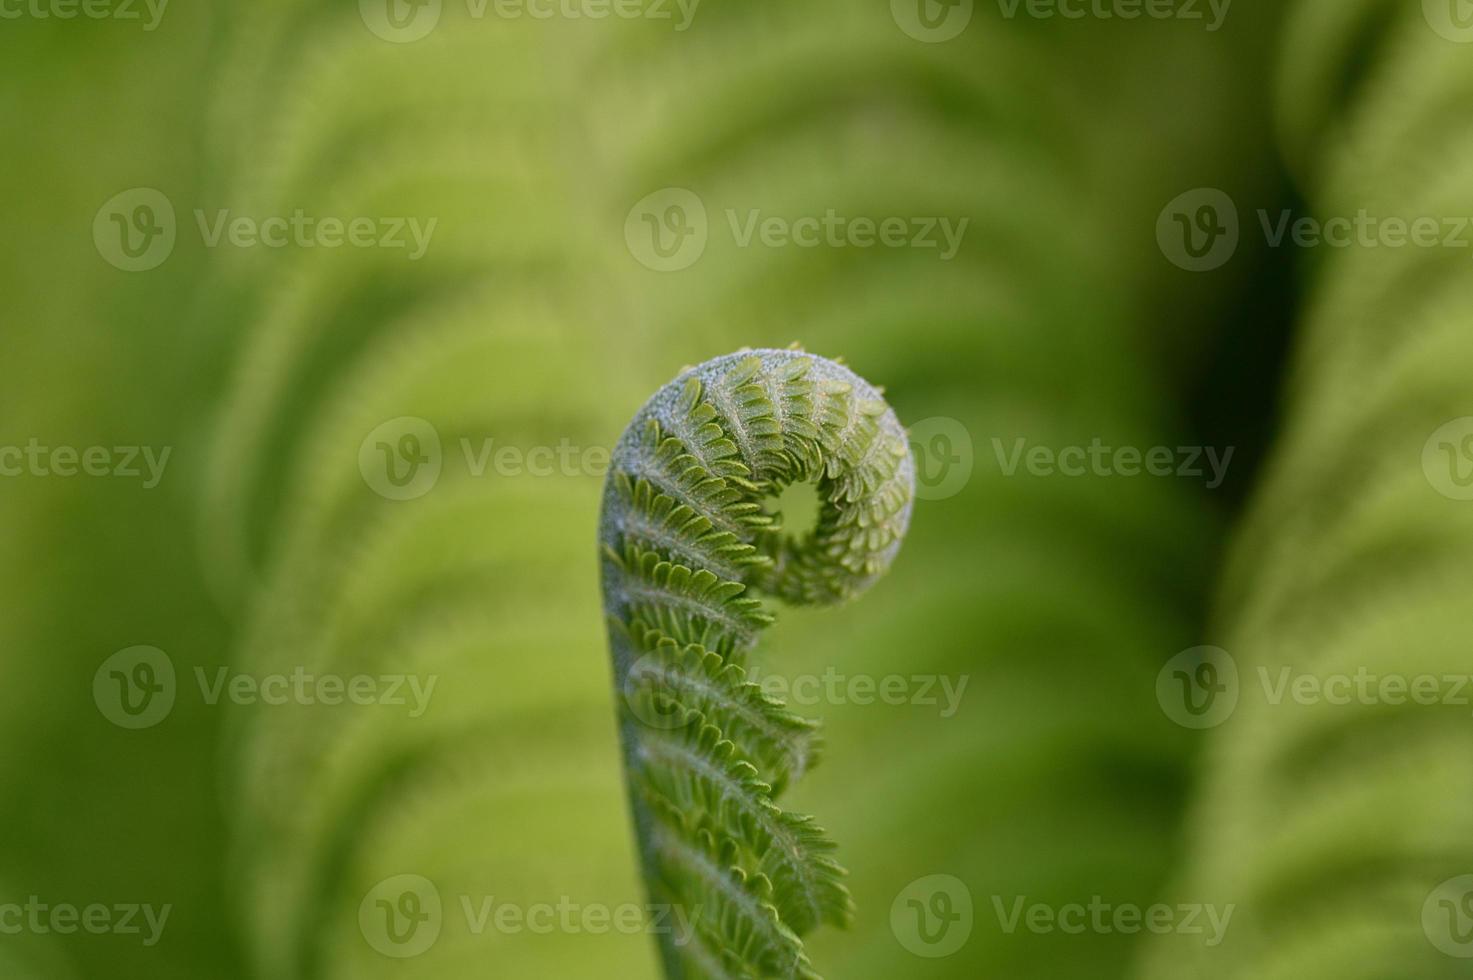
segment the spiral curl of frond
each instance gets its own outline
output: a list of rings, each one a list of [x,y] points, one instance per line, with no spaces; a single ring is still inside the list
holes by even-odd
[[[914,494],[914,467],[904,430],[879,391],[841,364],[794,350],[761,350],[722,356],[685,372],[654,395],[634,419],[613,453],[601,520],[604,590],[636,829],[653,895],[701,913],[697,935],[686,949],[662,949],[670,976],[814,976],[800,937],[821,922],[845,926],[854,910],[831,839],[810,817],[786,811],[775,802],[783,787],[813,764],[816,728],[747,678],[746,658],[772,617],[755,592],[798,604],[830,604],[856,596],[886,572],[907,530]],[[816,482],[821,502],[817,526],[801,537],[791,536],[763,500],[796,482]]]

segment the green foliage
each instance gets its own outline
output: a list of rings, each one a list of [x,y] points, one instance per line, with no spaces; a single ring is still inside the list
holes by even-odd
[[[431,38],[400,47],[368,35],[353,4],[263,0],[205,10],[136,45],[125,35],[46,24],[48,42],[4,60],[20,77],[5,112],[27,149],[15,155],[6,308],[27,337],[6,347],[8,440],[70,430],[176,444],[181,480],[142,505],[91,485],[9,481],[0,502],[16,554],[3,594],[14,657],[3,691],[6,878],[83,895],[178,899],[177,933],[156,950],[56,941],[77,975],[309,978],[650,975],[646,937],[447,935],[418,960],[392,961],[366,946],[355,912],[366,890],[388,874],[421,872],[455,895],[627,902],[642,857],[655,898],[703,908],[698,943],[668,953],[673,973],[904,977],[919,966],[892,934],[889,903],[908,880],[943,869],[967,881],[981,921],[963,950],[920,971],[946,977],[1126,977],[1138,937],[1005,934],[989,926],[990,898],[1238,901],[1241,908],[1223,948],[1167,939],[1149,951],[1148,977],[1456,976],[1419,933],[1416,907],[1436,880],[1467,869],[1466,719],[1404,711],[1258,714],[1245,705],[1199,765],[1150,695],[1162,655],[1203,640],[1197,616],[1224,515],[1195,488],[1172,481],[1003,479],[984,469],[993,436],[1051,444],[1193,440],[1182,406],[1197,377],[1252,248],[1215,276],[1179,277],[1150,241],[1155,212],[1185,186],[1224,186],[1249,213],[1267,194],[1242,191],[1234,174],[1274,174],[1261,152],[1268,114],[1254,102],[1273,4],[1237,5],[1220,35],[1149,24],[1004,21],[985,3],[962,38],[927,46],[899,33],[883,4],[706,2],[689,33],[620,22],[467,22],[457,3]],[[1465,669],[1468,511],[1432,498],[1410,458],[1433,424],[1467,412],[1467,258],[1409,249],[1335,254],[1317,274],[1282,446],[1225,578],[1214,641],[1231,646],[1246,671],[1294,660],[1440,671]],[[773,625],[757,594],[805,607],[853,593],[873,571],[863,467],[825,427],[844,403],[739,357],[686,404],[684,386],[630,434],[603,501],[623,522],[604,545],[605,581],[622,581],[610,625],[627,757],[617,758],[588,535],[601,499],[595,479],[475,480],[451,471],[426,499],[391,504],[365,489],[354,456],[366,432],[403,414],[432,419],[452,454],[457,436],[596,445],[677,359],[798,337],[866,364],[908,421],[947,415],[974,433],[979,471],[957,497],[925,503],[888,585],[840,616],[797,608]],[[1430,36],[1414,1],[1304,0],[1293,7],[1279,78],[1282,142],[1316,210],[1466,214],[1469,49]],[[437,674],[445,694],[426,715],[185,707],[148,737],[120,739],[77,691],[122,636],[158,638],[182,667]],[[439,217],[432,257],[416,265],[377,251],[200,252],[185,240],[164,270],[125,281],[93,255],[83,227],[101,199],[140,182],[162,187],[189,228],[192,208]],[[671,184],[694,188],[719,230],[726,212],[966,215],[974,222],[954,262],[917,252],[743,248],[715,233],[703,260],[675,276],[642,270],[624,250],[619,228],[635,199]],[[834,705],[818,729],[753,684],[759,638],[783,667],[972,674],[966,712],[952,719]],[[827,482],[824,525],[796,541],[762,502],[783,480]],[[1185,856],[1172,852],[1190,774],[1203,780]],[[39,950],[5,948],[47,977],[68,975]],[[627,794],[640,820],[638,856],[615,805]],[[97,834],[94,802],[106,800],[111,834]],[[200,542],[179,512],[199,501]]]
[[[1437,701],[1450,694],[1449,679],[1468,675],[1473,510],[1432,490],[1419,456],[1430,435],[1450,420],[1469,415],[1470,307],[1473,297],[1466,249],[1357,245],[1327,252],[1313,271],[1314,288],[1297,346],[1281,436],[1225,569],[1214,619],[1248,686],[1290,670],[1296,675],[1437,679]],[[1221,946],[1207,949],[1198,936],[1155,941],[1139,975],[1150,980],[1330,980],[1465,977],[1469,962],[1435,948],[1424,914],[1441,883],[1469,873],[1473,798],[1466,705],[1420,703],[1408,696],[1307,704],[1246,699],[1212,738],[1188,831],[1191,847],[1176,892],[1239,903],[1239,918]],[[1288,21],[1278,95],[1287,156],[1296,161],[1310,211],[1321,218],[1454,218],[1470,214],[1473,147],[1467,136],[1473,78],[1469,49],[1430,30],[1420,2],[1301,0]]]
[[[834,603],[858,595],[887,570],[907,529],[914,492],[914,466],[904,431],[878,391],[840,364],[797,351],[762,350],[714,359],[670,382],[638,413],[615,450],[599,529],[605,557],[603,575],[616,687],[622,692],[621,723],[633,812],[652,897],[694,911],[701,924],[698,938],[684,950],[667,941],[661,948],[670,977],[815,977],[800,938],[821,922],[845,926],[854,914],[833,843],[811,818],[786,811],[775,802],[783,787],[813,765],[814,727],[747,680],[744,669],[760,630],[773,621],[749,590],[804,604]],[[761,502],[796,481],[816,481],[822,503],[816,527],[800,535],[786,533],[780,515],[768,513]]]

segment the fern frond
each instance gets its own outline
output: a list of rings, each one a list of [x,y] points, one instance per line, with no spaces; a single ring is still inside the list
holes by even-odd
[[[743,664],[761,629],[773,621],[751,589],[801,603],[832,603],[856,595],[881,575],[893,559],[909,522],[915,472],[902,427],[876,390],[843,366],[797,350],[729,354],[686,372],[658,392],[635,418],[616,448],[606,488],[601,533],[604,587],[617,687],[623,695],[621,727],[639,843],[654,892],[701,914],[697,938],[684,950],[666,941],[662,950],[671,977],[814,977],[800,937],[822,922],[846,926],[854,913],[834,844],[811,817],[786,811],[774,801],[781,789],[811,766],[817,746],[816,724],[799,717],[748,679]],[[823,502],[816,528],[799,540],[786,535],[761,500],[798,481],[816,482]]]
[[[1463,249],[1388,248],[1361,241],[1324,256],[1296,355],[1288,408],[1275,459],[1229,562],[1216,614],[1248,691],[1229,722],[1212,735],[1207,779],[1190,828],[1195,848],[1184,881],[1191,894],[1229,899],[1241,908],[1231,936],[1211,948],[1198,936],[1154,940],[1137,975],[1144,978],[1423,978],[1466,975],[1466,960],[1445,953],[1462,918],[1432,919],[1439,884],[1467,874],[1473,786],[1467,762],[1467,707],[1450,690],[1468,675],[1469,550],[1473,527],[1466,503],[1442,493],[1422,453],[1444,424],[1469,415],[1469,283]],[[1293,8],[1279,87],[1287,154],[1301,162],[1302,191],[1315,213],[1326,219],[1366,213],[1380,219],[1467,215],[1473,204],[1467,122],[1473,77],[1466,51],[1430,24],[1435,5],[1301,0]],[[1344,701],[1265,697],[1269,677],[1351,678],[1361,674],[1380,680],[1436,679],[1438,704],[1375,690]]]

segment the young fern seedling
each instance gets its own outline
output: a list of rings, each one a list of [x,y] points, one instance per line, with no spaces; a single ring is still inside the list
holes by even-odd
[[[753,591],[801,604],[830,604],[855,596],[885,573],[907,528],[914,494],[914,467],[904,430],[877,390],[841,364],[796,350],[760,350],[721,356],[686,372],[659,390],[637,414],[614,450],[602,508],[603,588],[621,715],[621,734],[636,834],[651,901],[679,908],[695,925],[688,943],[664,933],[659,946],[668,980],[815,976],[800,938],[821,922],[847,926],[854,910],[832,842],[810,817],[783,810],[776,801],[783,788],[813,764],[817,729],[747,679],[746,663],[759,631],[774,620]],[[795,482],[816,482],[821,502],[817,526],[796,540],[762,501]]]

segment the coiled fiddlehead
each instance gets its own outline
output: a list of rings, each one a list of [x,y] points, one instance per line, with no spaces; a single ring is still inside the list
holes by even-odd
[[[877,390],[840,364],[796,351],[763,350],[722,356],[686,372],[660,390],[636,416],[615,449],[604,496],[600,535],[604,551],[603,581],[616,683],[623,696],[621,728],[636,828],[652,898],[683,907],[698,921],[697,936],[683,951],[666,942],[662,951],[669,976],[813,976],[800,936],[821,922],[847,925],[853,908],[828,836],[808,817],[781,810],[774,797],[810,763],[814,729],[748,680],[745,661],[758,633],[773,620],[750,589],[802,604],[832,603],[854,596],[872,584],[892,562],[908,525],[914,492],[914,469],[904,430]],[[763,508],[763,498],[799,482],[817,482],[822,503],[817,526],[800,540],[784,534],[781,518]]]

